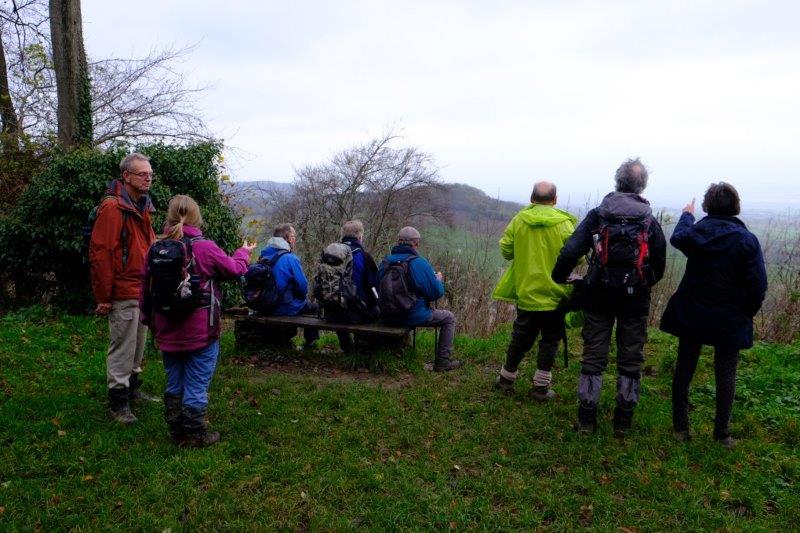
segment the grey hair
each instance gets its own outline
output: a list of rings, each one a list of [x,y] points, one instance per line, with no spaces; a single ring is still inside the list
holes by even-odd
[[[134,161],[140,161],[149,162],[151,158],[141,153],[135,152],[125,156],[121,161],[119,166],[120,170],[120,174],[126,172],[130,172],[132,169],[132,165]]]
[[[615,175],[616,191],[619,192],[640,194],[644,191],[648,183],[648,171],[645,165],[641,162],[639,158],[625,160],[616,171]]]
[[[364,227],[362,222],[357,219],[353,219],[345,222],[342,227],[341,232],[341,236],[342,238],[350,236],[353,237],[363,237],[364,231]]]
[[[273,232],[273,237],[280,237],[288,241],[289,236],[294,232],[294,226],[290,223],[281,223],[276,226]]]

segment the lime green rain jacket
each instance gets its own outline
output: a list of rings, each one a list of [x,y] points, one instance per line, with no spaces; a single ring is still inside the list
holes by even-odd
[[[518,308],[525,311],[551,311],[556,309],[561,301],[567,297],[572,290],[571,286],[556,284],[551,278],[551,273],[562,246],[574,231],[577,219],[569,213],[549,205],[532,204],[517,213],[506,228],[499,244],[503,258],[512,261],[495,288],[492,295],[494,299],[516,303]]]

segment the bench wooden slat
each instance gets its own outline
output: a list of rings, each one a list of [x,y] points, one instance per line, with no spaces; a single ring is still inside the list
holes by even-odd
[[[248,316],[234,315],[239,319],[268,325],[298,327],[314,327],[321,330],[332,331],[345,331],[357,333],[367,333],[393,337],[402,337],[413,331],[413,328],[390,326],[378,323],[357,324],[337,323],[326,321],[315,317],[299,315],[295,316]]]

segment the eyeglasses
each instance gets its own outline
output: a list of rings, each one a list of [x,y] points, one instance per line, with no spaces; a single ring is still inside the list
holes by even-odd
[[[128,173],[139,177],[145,179],[150,178],[148,179],[153,180],[155,176],[153,172],[136,172],[128,171]]]

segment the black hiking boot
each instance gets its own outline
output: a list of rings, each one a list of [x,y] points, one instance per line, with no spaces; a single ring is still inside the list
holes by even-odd
[[[549,402],[554,400],[557,396],[554,390],[553,390],[547,386],[533,386],[528,395],[533,399],[539,402]]]
[[[597,406],[589,403],[581,401],[578,407],[578,417],[574,427],[578,434],[587,435],[596,431],[596,426]]]
[[[184,405],[182,407],[182,428],[183,438],[179,445],[188,448],[201,448],[208,447],[220,441],[220,434],[217,432],[211,432],[207,431],[207,424],[205,419],[206,409],[199,409]]]
[[[124,387],[116,387],[108,390],[109,410],[108,408],[109,417],[114,421],[124,425],[129,425],[134,424],[138,420],[135,415],[131,412],[129,396],[130,397],[129,389]]]
[[[176,445],[180,445],[184,439],[182,413],[181,396],[165,393],[164,398],[165,412],[164,417],[169,429],[171,442]]]
[[[715,438],[715,440],[719,445],[728,450],[731,450],[735,448],[738,442],[738,441],[729,435],[723,438]]]
[[[462,361],[448,358],[438,358],[434,360],[433,367],[434,372],[442,372],[454,370],[462,366],[463,365]]]
[[[613,424],[614,436],[618,438],[623,438],[627,436],[632,429],[633,408],[629,409],[624,409],[617,405],[614,410],[613,419]]]
[[[501,375],[498,375],[495,380],[493,384],[493,388],[508,395],[512,394],[514,390],[514,380],[507,379]]]

